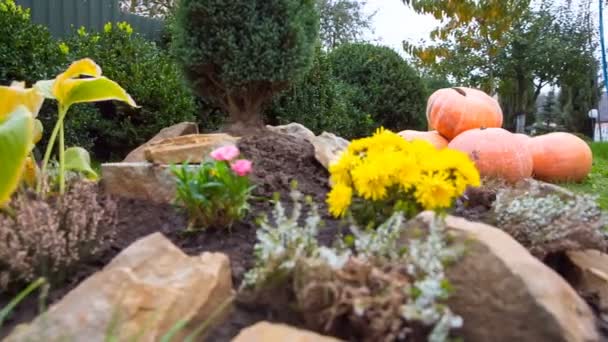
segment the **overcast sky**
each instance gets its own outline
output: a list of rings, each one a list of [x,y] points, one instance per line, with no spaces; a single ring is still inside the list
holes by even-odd
[[[407,6],[400,0],[368,0],[366,10],[369,14],[378,11],[373,19],[374,25],[374,32],[368,37],[378,42],[392,47],[403,55],[402,41],[407,40],[414,42],[427,38],[429,34],[439,23],[431,16],[420,15],[416,13]]]

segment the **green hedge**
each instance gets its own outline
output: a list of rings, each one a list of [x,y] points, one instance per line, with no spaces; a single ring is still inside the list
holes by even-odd
[[[327,54],[318,48],[315,54],[312,67],[309,72],[274,100],[271,107],[265,112],[270,124],[284,124],[295,122],[302,124],[317,134],[328,131],[349,139],[367,135],[371,133],[375,125],[369,114],[362,111],[354,105],[355,99],[361,96],[359,89],[337,80],[332,74],[332,68],[327,58]]]
[[[32,24],[29,11],[15,4],[13,0],[0,0],[0,85],[7,85],[14,81],[24,81],[31,86],[36,80],[53,78],[65,63],[65,57],[58,44],[51,36],[48,30],[43,26]]]
[[[416,71],[396,52],[389,47],[363,43],[355,43],[351,44],[344,44],[333,50],[328,56],[335,76],[340,80],[360,90],[359,94],[354,100],[354,105],[364,112],[371,114],[375,122],[393,130],[414,129],[425,129],[425,112],[427,91],[424,83]]]

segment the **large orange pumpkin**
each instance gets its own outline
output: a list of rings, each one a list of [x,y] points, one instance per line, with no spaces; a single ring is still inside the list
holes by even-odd
[[[592,167],[592,151],[586,142],[573,134],[560,132],[555,132],[531,138],[530,142],[528,145],[534,160],[534,176],[539,179],[551,182],[574,181],[580,181],[585,179],[589,173]]]
[[[424,140],[429,142],[434,145],[438,149],[446,148],[449,142],[436,131],[424,131],[406,130],[398,133],[398,134],[408,141],[417,140]]]
[[[501,128],[482,128],[480,129],[474,129],[463,132],[449,143],[448,147],[467,153],[475,163],[481,175],[486,177],[499,178],[503,179],[509,182],[516,182],[527,177],[531,177],[533,168],[532,156],[526,147],[524,142],[513,134]]]
[[[464,131],[476,128],[483,128],[501,127],[503,122],[503,116],[501,108],[497,101],[482,91],[470,88],[459,87],[457,88],[447,88],[438,90],[430,96],[427,105],[427,119],[429,126],[429,130],[434,129],[449,140],[451,140]]]

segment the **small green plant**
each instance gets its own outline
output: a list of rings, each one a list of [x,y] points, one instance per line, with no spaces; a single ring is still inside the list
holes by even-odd
[[[372,229],[361,229],[353,225],[354,239],[351,250],[343,244],[332,247],[321,246],[317,240],[322,224],[316,205],[307,197],[309,209],[305,217],[302,202],[302,194],[294,189],[291,194],[293,206],[290,214],[286,213],[284,205],[276,199],[272,219],[265,217],[261,220],[254,249],[255,265],[245,276],[240,289],[242,297],[256,303],[284,309],[285,299],[292,305],[295,298],[295,310],[300,314],[311,328],[326,334],[338,334],[346,332],[353,335],[339,337],[347,339],[353,336],[365,341],[394,340],[407,339],[410,335],[425,334],[431,342],[447,341],[451,330],[462,325],[462,319],[453,313],[445,303],[452,289],[445,275],[445,265],[460,256],[462,252],[461,246],[448,243],[445,234],[443,217],[436,217],[429,225],[428,232],[414,238],[402,239],[408,236],[403,212],[396,211],[383,223]],[[278,290],[287,288],[287,296]]]
[[[59,193],[63,194],[65,190],[65,180],[66,166],[74,166],[78,169],[86,170],[87,174],[96,176],[95,172],[90,168],[90,159],[87,151],[79,148],[71,148],[72,150],[65,148],[64,123],[66,115],[71,106],[75,104],[108,100],[117,100],[125,102],[134,107],[137,106],[129,94],[115,82],[103,76],[101,68],[91,59],[85,58],[72,63],[68,69],[52,80],[38,81],[34,87],[36,91],[48,98],[58,101],[58,118],[52,131],[44,156],[41,174],[45,177],[52,151],[58,137],[59,175]],[[42,191],[43,181],[39,181],[37,188],[38,192]]]
[[[253,188],[248,177],[252,170],[252,162],[245,159],[237,159],[240,153],[237,147],[231,145],[218,148],[210,154],[211,158],[198,166],[191,166],[187,162],[179,166],[171,165],[171,170],[177,181],[176,203],[183,206],[189,215],[190,220],[188,228],[231,227],[235,221],[241,220],[249,210],[249,201]]]

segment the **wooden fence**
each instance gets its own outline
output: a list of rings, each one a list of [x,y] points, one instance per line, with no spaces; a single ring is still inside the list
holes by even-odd
[[[129,23],[135,31],[153,40],[158,40],[162,34],[163,26],[163,22],[159,20],[131,14],[121,11],[119,7],[118,0],[16,0],[17,4],[30,9],[32,21],[35,23],[47,26],[53,35],[58,38],[62,38],[71,34],[80,27],[84,27],[92,31],[101,31],[107,22],[113,22],[113,23],[125,21]]]

